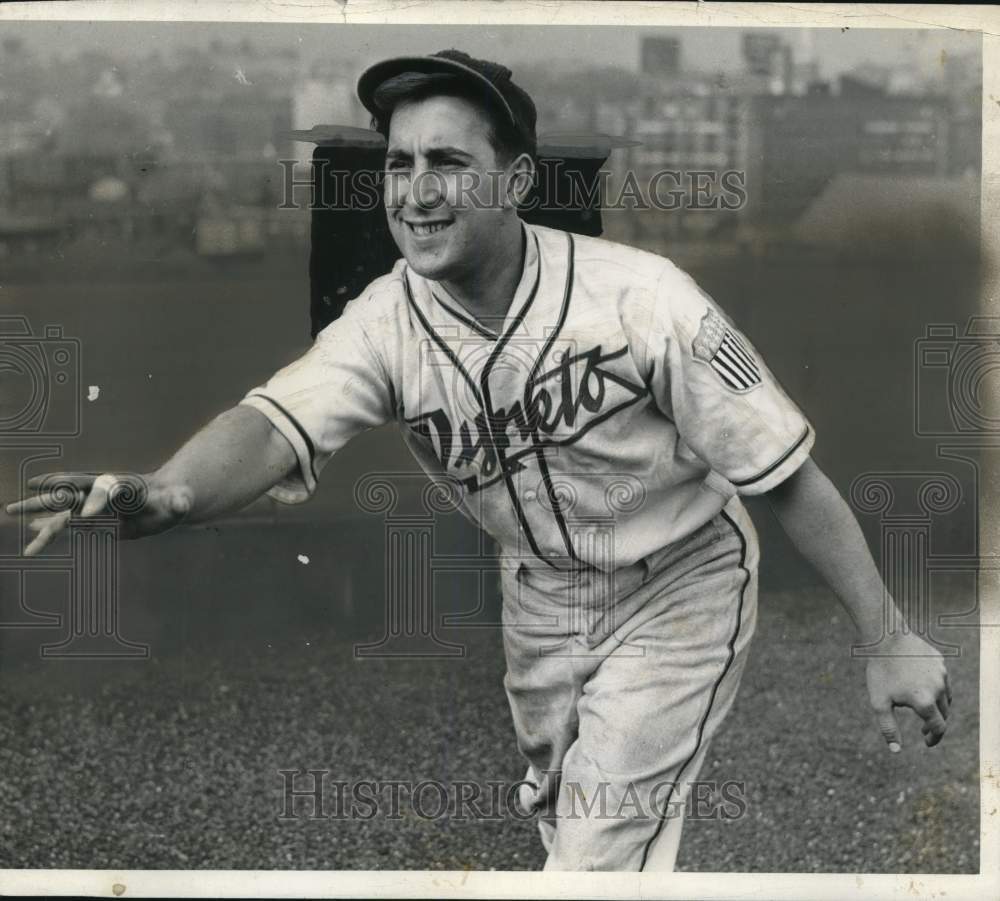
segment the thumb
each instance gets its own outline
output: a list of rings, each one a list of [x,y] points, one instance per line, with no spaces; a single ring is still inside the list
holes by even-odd
[[[886,706],[876,707],[876,715],[879,729],[891,752],[899,753],[901,749],[901,739],[898,722],[891,704]]]
[[[190,491],[184,488],[175,488],[169,493],[168,504],[170,510],[173,515],[181,519],[187,516],[191,510],[193,503],[193,499]]]
[[[104,511],[108,503],[110,495],[116,484],[116,477],[111,474],[102,474],[94,481],[80,514],[81,518],[94,516]]]

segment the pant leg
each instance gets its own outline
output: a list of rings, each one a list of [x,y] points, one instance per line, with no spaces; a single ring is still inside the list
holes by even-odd
[[[703,742],[697,755],[679,781],[674,795],[671,800],[672,808],[678,814],[665,819],[658,834],[648,846],[645,863],[642,868],[642,872],[673,872],[680,846],[685,817],[681,812],[686,810],[691,783],[696,779],[701,770],[708,752],[708,744]]]
[[[756,531],[750,518],[742,504],[737,501],[726,509],[723,519],[727,527],[738,533],[746,544],[745,553],[746,563],[750,576],[744,595],[744,616],[753,617],[755,625],[759,582],[758,577],[759,549]],[[678,854],[685,816],[670,817],[663,825],[659,834],[649,846],[643,871],[650,872],[673,872]],[[680,809],[686,810],[686,799],[692,782],[696,780],[702,768],[709,749],[709,742],[703,742],[700,750],[689,766],[689,772],[679,781],[678,790],[682,792]],[[738,666],[741,677],[748,651],[745,643],[737,650],[734,665]],[[721,723],[721,717],[712,730],[713,736]]]
[[[578,734],[578,706],[585,684],[616,643],[596,641],[590,636],[612,632],[642,600],[638,590],[649,576],[650,566],[644,561],[616,570],[613,576],[591,571],[587,575],[514,565],[506,567],[502,573],[504,647],[507,665],[504,681],[520,751],[530,764],[523,780],[536,786],[534,792],[521,791],[522,806],[538,811],[542,844],[548,852],[554,836],[557,796],[563,758]],[[629,646],[620,653],[642,654],[642,648]]]
[[[741,504],[719,521],[718,540],[689,549],[679,556],[669,554],[641,592],[648,595],[615,635],[604,640],[610,649],[583,684],[577,707],[577,736],[563,756],[557,803],[557,821],[546,870],[613,870],[672,869],[679,843],[684,797],[703,760],[709,743],[734,702],[756,620],[756,536]],[[642,655],[619,653],[622,647],[641,647]]]
[[[553,838],[555,805],[563,757],[578,734],[577,706],[583,692],[583,686],[598,661],[579,640],[573,617],[566,609],[568,576],[528,573],[521,568],[503,574],[503,633],[507,670],[504,680],[519,750],[530,765],[524,779],[535,786],[534,792],[523,792],[524,806],[539,812],[542,841],[548,851]]]

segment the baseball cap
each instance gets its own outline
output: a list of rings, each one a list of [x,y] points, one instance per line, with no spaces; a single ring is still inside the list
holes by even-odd
[[[533,147],[536,142],[536,107],[527,92],[513,82],[511,70],[498,63],[474,58],[460,50],[450,49],[441,51],[428,56],[402,57],[389,59],[372,65],[360,77],[357,88],[359,98],[367,110],[378,119],[387,112],[376,103],[375,94],[379,87],[388,80],[403,73],[442,73],[456,75],[471,84],[481,87],[508,117],[511,124],[520,135],[528,139]]]

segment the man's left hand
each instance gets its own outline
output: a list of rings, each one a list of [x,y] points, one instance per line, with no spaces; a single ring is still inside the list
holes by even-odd
[[[884,656],[870,658],[867,667],[867,684],[871,703],[876,713],[880,730],[891,751],[895,753],[901,751],[902,741],[894,707],[909,707],[924,720],[922,729],[927,747],[935,746],[944,737],[952,696],[947,673],[941,653],[912,633],[898,633],[885,639],[883,645]]]

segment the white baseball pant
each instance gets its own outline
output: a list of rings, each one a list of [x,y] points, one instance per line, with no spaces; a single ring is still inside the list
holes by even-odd
[[[733,497],[720,514],[692,535],[636,563],[607,574],[591,569],[573,576],[522,563],[504,568],[504,643],[508,669],[505,682],[520,750],[529,761],[529,778],[538,785],[528,803],[540,812],[539,827],[548,854],[545,870],[672,871],[678,850],[687,794],[703,763],[709,743],[734,702],[756,622],[759,548],[753,524],[740,501]]]

